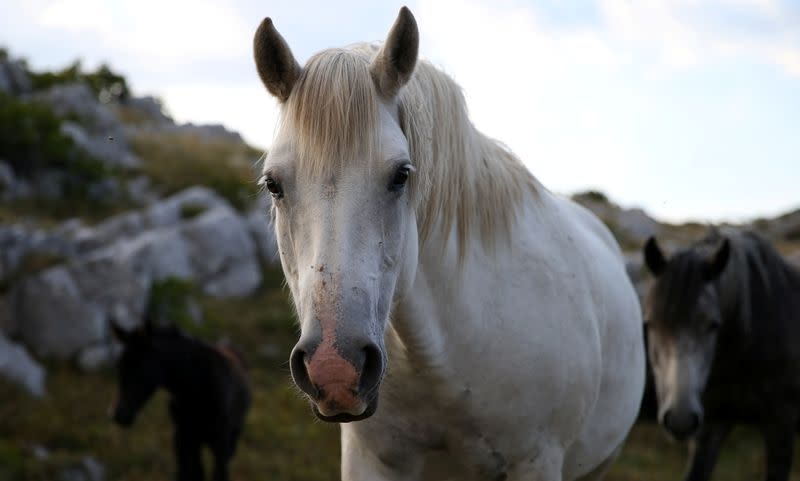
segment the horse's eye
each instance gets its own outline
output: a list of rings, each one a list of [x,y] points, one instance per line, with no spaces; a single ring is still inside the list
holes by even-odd
[[[413,168],[410,164],[404,164],[398,168],[393,177],[388,190],[395,192],[402,190],[406,183]]]
[[[709,323],[706,329],[707,333],[713,333],[719,330],[721,324],[720,322],[715,320]]]
[[[269,191],[273,198],[277,199],[283,197],[283,191],[281,186],[278,181],[274,179],[271,175],[268,175],[264,181],[267,190]]]

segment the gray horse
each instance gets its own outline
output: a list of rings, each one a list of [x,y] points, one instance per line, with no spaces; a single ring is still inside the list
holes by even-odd
[[[644,249],[645,263],[656,279],[644,303],[650,360],[656,383],[659,422],[677,439],[691,438],[691,457],[686,480],[709,480],[724,438],[735,424],[751,424],[760,428],[766,445],[768,481],[784,481],[788,479],[792,461],[794,436],[800,412],[800,273],[788,264],[766,240],[754,233],[729,230],[724,233],[714,230],[706,237],[667,259],[654,238],[649,239]]]

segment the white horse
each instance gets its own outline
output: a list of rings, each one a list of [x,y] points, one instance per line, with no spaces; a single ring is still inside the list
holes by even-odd
[[[585,209],[546,190],[504,146],[478,132],[468,119],[464,98],[453,80],[418,57],[418,30],[411,12],[403,7],[382,48],[364,44],[319,52],[301,68],[269,18],[263,21],[254,38],[255,62],[263,83],[281,103],[281,122],[264,167],[262,182],[273,197],[273,214],[282,265],[300,322],[301,336],[289,360],[294,381],[309,397],[317,417],[342,423],[342,479],[353,481],[440,479],[508,481],[598,479],[617,453],[635,419],[643,389],[645,371],[640,308],[616,242],[601,222]]]

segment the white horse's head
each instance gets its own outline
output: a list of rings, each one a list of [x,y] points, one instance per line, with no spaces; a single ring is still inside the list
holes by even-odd
[[[376,410],[379,387],[388,362],[383,339],[392,304],[412,282],[417,264],[418,237],[414,206],[409,191],[414,188],[414,167],[399,116],[398,92],[409,80],[417,63],[418,30],[411,12],[403,7],[381,51],[367,48],[326,50],[314,56],[301,68],[268,17],[262,22],[255,35],[254,52],[258,73],[269,92],[280,100],[282,112],[281,124],[265,163],[262,181],[273,198],[273,214],[282,265],[299,317],[301,336],[290,357],[290,367],[295,384],[311,398],[315,414],[325,421],[347,422],[367,418]]]

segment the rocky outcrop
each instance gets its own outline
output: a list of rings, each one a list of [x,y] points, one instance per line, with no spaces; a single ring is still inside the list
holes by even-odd
[[[225,201],[204,188],[192,188],[145,210],[114,218],[94,228],[71,225],[62,226],[61,232],[73,232],[76,251],[66,263],[52,267],[16,283],[10,295],[10,311],[17,335],[40,357],[70,358],[108,340],[107,320],[112,317],[127,327],[135,327],[143,317],[151,282],[173,277],[192,282],[208,295],[219,297],[244,296],[253,292],[261,283],[261,269],[256,244],[247,221]],[[189,219],[184,219],[182,212],[185,205],[204,206],[207,210]]]
[[[144,210],[117,215],[92,228],[83,228],[76,232],[74,238],[79,252],[87,252],[102,247],[108,246],[121,239],[133,237],[147,231],[164,227],[177,225],[184,221],[188,210],[209,210],[229,204],[212,190],[204,187],[197,186],[189,188],[159,202],[154,203]]]
[[[0,376],[18,385],[27,391],[33,396],[40,397],[45,393],[45,369],[32,358],[24,347],[10,340],[0,333]]]
[[[139,166],[141,161],[131,152],[126,132],[121,122],[108,106],[100,103],[87,85],[80,83],[55,85],[45,92],[36,94],[35,98],[49,105],[58,116],[78,120],[73,122],[63,122],[61,130],[77,144],[94,157],[109,165],[129,168]]]
[[[267,265],[278,265],[280,261],[274,229],[269,212],[271,205],[271,199],[265,195],[261,195],[255,203],[254,207],[247,213],[246,220],[251,233],[256,243],[261,262]]]

